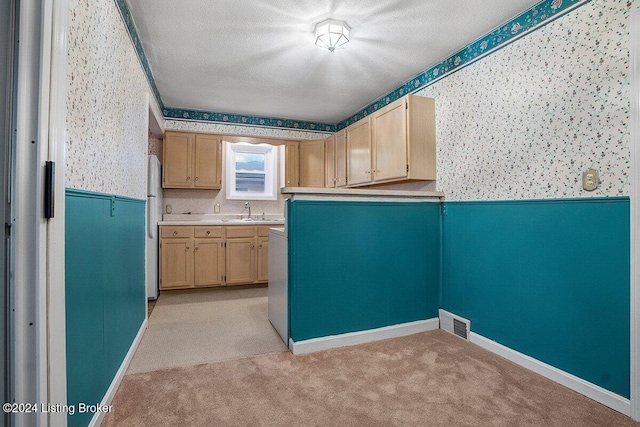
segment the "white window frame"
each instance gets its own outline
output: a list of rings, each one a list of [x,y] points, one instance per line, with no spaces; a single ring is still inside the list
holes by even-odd
[[[277,147],[266,143],[255,144],[239,142],[240,143],[231,143],[225,141],[226,165],[226,199],[233,200],[277,200],[277,186],[278,180],[277,157]],[[265,154],[265,190],[262,192],[239,192],[235,190],[236,186],[235,152]]]

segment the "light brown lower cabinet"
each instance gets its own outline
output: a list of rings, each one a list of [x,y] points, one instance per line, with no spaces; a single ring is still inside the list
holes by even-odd
[[[186,288],[191,287],[192,280],[193,264],[191,248],[192,239],[173,238],[171,239],[163,239],[161,255],[162,274],[161,281],[161,288],[168,289]]]
[[[160,226],[160,277],[160,290],[251,284],[268,282],[268,230],[271,226],[194,226]]]
[[[258,237],[257,262],[257,282],[268,282],[268,237]]]
[[[214,238],[212,239],[195,239],[194,250],[194,287],[200,287],[219,286],[223,284],[224,249],[222,238]]]
[[[252,236],[251,238],[246,237],[244,238],[231,238],[226,240],[226,263],[225,280],[226,284],[242,284],[253,283],[255,275],[254,262],[255,240]]]

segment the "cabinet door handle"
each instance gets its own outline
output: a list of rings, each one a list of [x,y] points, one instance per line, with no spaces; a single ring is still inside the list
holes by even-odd
[[[178,231],[174,231],[173,234],[175,237],[178,233]]]
[[[188,246],[187,245],[185,251],[189,251],[190,247]]]
[[[193,250],[198,251],[199,249],[199,247],[195,247],[195,249]]]
[[[254,244],[251,244],[251,249],[253,250],[255,248]]]
[[[187,178],[187,182],[188,181],[191,179],[189,175]]]
[[[210,232],[209,229],[206,233],[207,236],[210,235]]]
[[[199,177],[195,177],[195,181],[198,181],[199,179]]]

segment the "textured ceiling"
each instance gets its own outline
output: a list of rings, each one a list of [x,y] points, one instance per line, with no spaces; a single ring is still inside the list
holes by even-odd
[[[168,107],[331,123],[341,121],[431,66],[539,2],[528,0],[387,0],[281,0],[223,1],[127,0],[128,5],[164,104]],[[312,33],[315,23],[330,17],[344,20],[352,27],[351,40],[346,49],[331,53],[315,46]]]

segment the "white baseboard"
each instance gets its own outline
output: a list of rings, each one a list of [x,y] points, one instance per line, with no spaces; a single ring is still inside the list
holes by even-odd
[[[425,320],[411,322],[368,330],[348,333],[317,338],[295,342],[291,338],[289,341],[289,349],[295,354],[302,354],[329,349],[360,344],[386,339],[399,337],[432,330],[439,329],[439,318],[434,318]]]
[[[139,344],[147,327],[147,319],[145,318],[134,340],[121,365],[115,376],[102,401],[101,406],[105,406],[110,405],[122,380]],[[88,427],[99,427],[103,420],[106,414],[103,412],[96,412],[93,417]]]
[[[511,349],[503,345],[475,333],[470,332],[470,341],[517,364],[586,396],[627,416],[631,416],[631,404],[629,400],[603,388],[545,363],[524,354]]]

